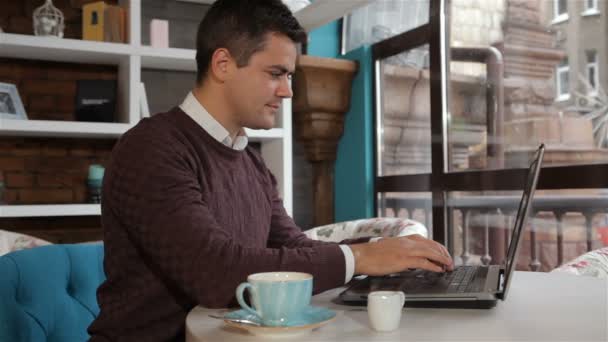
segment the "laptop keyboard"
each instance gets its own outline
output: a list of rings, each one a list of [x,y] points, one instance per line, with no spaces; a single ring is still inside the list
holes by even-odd
[[[454,271],[445,273],[444,276],[445,281],[449,284],[448,287],[448,292],[455,292],[460,293],[465,292],[472,281],[475,275],[478,268],[474,266],[461,266],[454,269]]]
[[[370,277],[365,291],[391,290],[395,291],[400,290],[406,293],[458,293],[475,292],[480,289],[483,284],[479,283],[479,277],[485,277],[487,272],[487,268],[476,266],[458,266],[453,271],[441,273],[422,270],[416,270],[403,272],[381,277]]]

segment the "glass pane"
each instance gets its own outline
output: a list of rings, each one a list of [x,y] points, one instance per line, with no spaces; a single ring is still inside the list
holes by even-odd
[[[344,53],[351,51],[365,44],[371,44],[407,31],[427,23],[429,18],[429,0],[383,0],[374,2],[369,5],[356,10],[346,17],[343,37]]]
[[[541,142],[546,144],[545,165],[562,165],[608,163],[608,98],[605,91],[608,87],[606,68],[597,68],[593,71],[598,90],[593,92],[593,83],[588,81],[586,50],[597,47],[598,61],[603,61],[608,55],[608,49],[602,45],[599,49],[597,43],[605,40],[606,19],[601,16],[581,16],[576,20],[568,20],[553,24],[554,5],[575,6],[579,11],[583,6],[575,1],[512,1],[500,0],[478,1],[452,0],[448,21],[448,37],[450,56],[448,78],[447,143],[448,172],[477,169],[521,168],[522,155],[532,153]]]
[[[387,192],[383,193],[378,193],[378,214],[377,212],[378,217],[396,217],[413,219],[425,225],[428,231],[429,237],[432,238],[432,222],[431,199],[432,197],[430,192],[409,192],[405,193],[395,192]]]
[[[568,0],[558,0],[558,13],[561,14],[566,14],[567,12]]]
[[[593,88],[597,87],[596,86],[595,81],[596,74],[595,76],[595,66],[590,66],[588,70],[589,71],[588,76],[588,81]]]
[[[377,115],[378,176],[405,174],[427,173],[431,171],[430,97],[428,44],[418,48],[410,50],[383,60],[379,60],[379,87]]]
[[[565,190],[537,191],[533,200],[532,212],[523,232],[523,240],[518,253],[516,270],[548,271],[590,250],[608,246],[608,189],[585,189],[583,190]],[[521,191],[493,192],[448,192],[448,213],[453,226],[451,238],[452,251],[456,264],[503,264],[514,224],[516,211],[521,198]]]
[[[559,70],[559,78],[560,86],[559,84],[560,89],[559,94],[562,95],[567,95],[569,92],[570,87],[569,86],[569,69]]]

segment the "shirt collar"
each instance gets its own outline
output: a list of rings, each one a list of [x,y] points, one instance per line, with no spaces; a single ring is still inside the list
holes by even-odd
[[[202,128],[216,140],[225,145],[236,150],[244,150],[248,144],[248,138],[243,129],[237,135],[233,142],[228,131],[208,112],[196,98],[192,92],[190,91],[179,108],[183,111],[202,127]]]

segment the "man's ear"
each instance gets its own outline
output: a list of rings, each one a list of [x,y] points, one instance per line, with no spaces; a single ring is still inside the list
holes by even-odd
[[[215,50],[212,56],[211,61],[210,69],[212,76],[221,82],[225,81],[231,77],[234,68],[236,67],[235,62],[230,53],[226,48],[220,48]]]

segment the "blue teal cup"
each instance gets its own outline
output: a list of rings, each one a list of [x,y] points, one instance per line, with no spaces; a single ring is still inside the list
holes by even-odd
[[[236,296],[239,304],[246,311],[258,317],[262,324],[268,326],[286,326],[290,325],[290,321],[297,319],[301,314],[310,304],[312,294],[313,282],[313,277],[311,274],[295,272],[269,272],[267,273],[258,273],[249,275],[246,282],[239,285],[236,291]],[[249,290],[251,302],[254,307],[250,307],[244,300],[243,297],[245,290]]]

